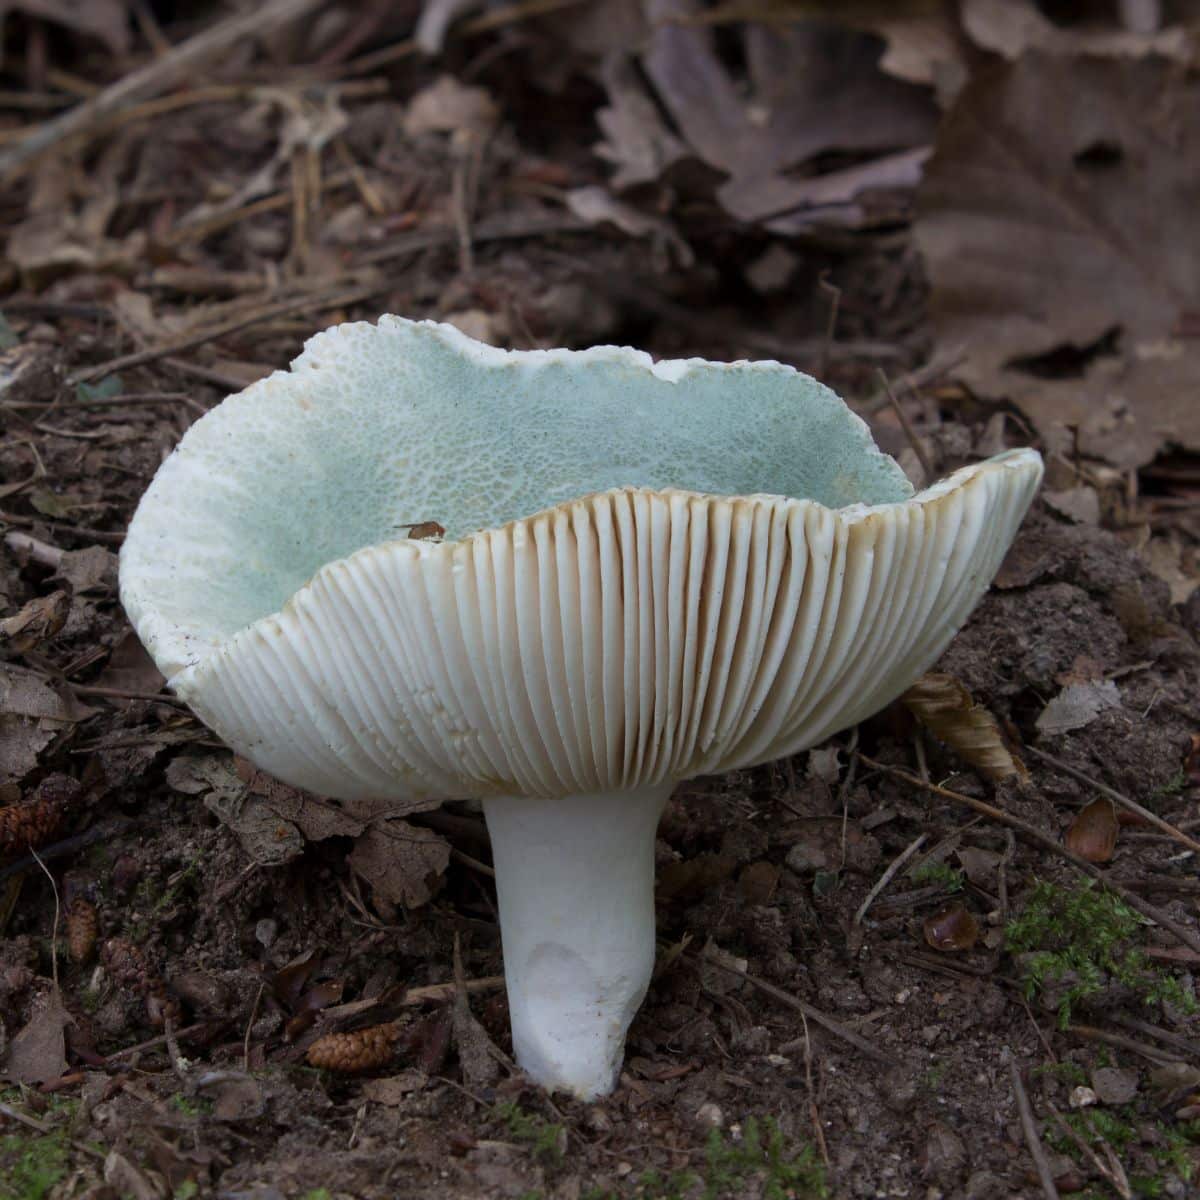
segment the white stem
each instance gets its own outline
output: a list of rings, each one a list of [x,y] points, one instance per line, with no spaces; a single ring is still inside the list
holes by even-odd
[[[656,826],[673,784],[664,783],[632,790],[545,799],[500,796],[483,801],[495,864],[505,971],[515,1055],[520,1066],[539,1084],[589,1100],[615,1088],[623,1058],[626,1032],[647,991],[655,959],[654,850]]]

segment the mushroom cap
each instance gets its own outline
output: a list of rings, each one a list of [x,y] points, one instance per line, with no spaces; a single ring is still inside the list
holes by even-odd
[[[1020,449],[963,469],[915,496],[897,465],[874,446],[866,426],[829,390],[781,363],[658,362],[628,349],[504,352],[473,341],[450,327],[386,316],[377,324],[342,325],[312,339],[295,364],[222,403],[191,428],[144,495],[121,551],[121,598],[141,638],[177,693],[236,750],[286,782],[331,796],[421,805],[437,799],[513,794],[547,797],[634,787],[771,760],[813,745],[887,704],[935,661],[989,584],[1042,478],[1039,455]],[[395,536],[410,522],[445,526],[443,543]]]

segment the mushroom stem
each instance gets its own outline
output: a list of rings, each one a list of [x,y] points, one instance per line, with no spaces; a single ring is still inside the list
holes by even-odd
[[[628,790],[554,798],[498,797],[483,801],[493,851],[515,1059],[532,1079],[549,1089],[563,1089],[585,1100],[609,1093],[616,1085],[623,1057],[626,1032],[647,990],[655,959],[654,850],[656,827],[674,784],[665,782]]]

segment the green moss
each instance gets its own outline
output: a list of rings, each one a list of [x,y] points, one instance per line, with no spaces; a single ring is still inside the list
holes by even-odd
[[[1130,1174],[1130,1186],[1135,1196],[1153,1198],[1166,1194],[1166,1184],[1172,1176],[1189,1185],[1197,1173],[1197,1157],[1200,1152],[1200,1122],[1171,1125],[1159,1121],[1151,1124],[1158,1144],[1146,1149],[1160,1169],[1157,1174]],[[1063,1114],[1062,1119],[1085,1143],[1098,1147],[1106,1142],[1120,1156],[1126,1156],[1142,1142],[1142,1131],[1146,1124],[1133,1104],[1106,1109],[1096,1108]],[[1053,1122],[1047,1122],[1044,1132],[1045,1141],[1051,1148],[1074,1158],[1078,1158],[1078,1148],[1074,1141]]]
[[[68,1139],[65,1131],[57,1130],[47,1134],[11,1134],[0,1138],[0,1200],[41,1200],[66,1176],[68,1161]]]
[[[923,864],[911,873],[912,882],[922,885],[934,885],[939,886],[948,893],[959,892],[963,886],[963,872],[955,869],[944,863],[931,861]]]
[[[691,1171],[676,1172],[666,1178],[651,1170],[641,1175],[635,1195],[642,1200],[730,1200],[752,1194],[766,1200],[817,1200],[827,1195],[824,1169],[811,1146],[805,1145],[797,1149],[789,1148],[778,1126],[769,1117],[760,1122],[752,1117],[745,1120],[741,1140],[733,1141],[718,1130],[712,1130],[705,1145],[705,1168],[702,1175]]]
[[[502,1102],[495,1106],[495,1114],[507,1127],[508,1133],[515,1141],[528,1145],[535,1156],[556,1165],[563,1160],[564,1125],[546,1121],[535,1114],[531,1114],[513,1102]]]
[[[1197,1012],[1196,1000],[1172,976],[1152,964],[1137,944],[1142,934],[1142,920],[1119,897],[1089,881],[1074,889],[1067,889],[1038,880],[1022,913],[1006,929],[1007,946],[1012,953],[1025,953],[1026,995],[1031,998],[1051,985],[1070,980],[1057,1007],[1061,1027],[1068,1026],[1074,1005],[1100,991],[1110,979],[1126,985],[1147,1005],[1167,1001],[1187,1013]]]

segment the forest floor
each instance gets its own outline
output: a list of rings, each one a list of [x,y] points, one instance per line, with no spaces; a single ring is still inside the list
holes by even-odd
[[[1195,6],[1167,4],[1147,26],[1117,25],[1104,4],[899,4],[890,23],[853,4],[854,28],[805,15],[771,28],[690,3],[425,5],[418,47],[410,38],[420,4],[282,0],[238,7],[101,1],[11,5],[0,96],[0,905],[0,1197],[470,1198],[965,1197],[1196,1195],[1200,1173],[1200,875],[1200,590],[1200,229],[1194,219],[1194,167],[1200,148]],[[121,534],[153,473],[190,424],[227,395],[294,359],[312,332],[384,312],[441,319],[507,348],[633,344],[661,357],[776,358],[819,376],[842,394],[917,483],[1012,445],[1037,444],[1047,459],[1047,482],[995,583],[926,685],[960,705],[934,729],[914,700],[787,762],[680,785],[658,831],[659,960],[615,1095],[591,1105],[546,1095],[513,1070],[486,830],[468,805],[393,820],[294,791],[237,760],[166,688],[123,616],[115,585]],[[470,10],[441,35],[433,17]]]

